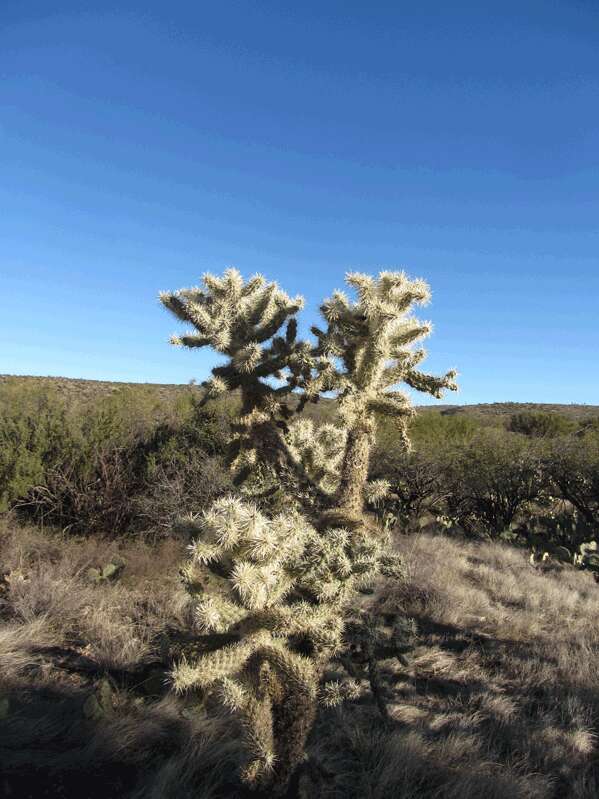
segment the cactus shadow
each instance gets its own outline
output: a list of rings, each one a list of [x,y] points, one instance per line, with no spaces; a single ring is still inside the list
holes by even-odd
[[[103,713],[88,701],[97,694],[97,681],[72,679],[49,685],[3,681],[0,687],[0,797],[24,799],[58,798],[63,799],[105,799],[109,797],[132,799],[191,799],[200,796],[242,798],[242,793],[234,780],[238,769],[238,753],[234,744],[217,725],[202,718],[201,713],[185,713],[185,706],[173,695],[135,703],[135,697],[125,695],[123,706]]]

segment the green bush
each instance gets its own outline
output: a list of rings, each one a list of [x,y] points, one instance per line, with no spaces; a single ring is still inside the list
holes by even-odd
[[[462,445],[472,440],[481,429],[481,424],[470,416],[462,415],[442,415],[435,411],[421,411],[410,420],[408,434],[415,451],[421,451],[445,447],[449,444],[454,445]],[[377,435],[376,439],[378,452],[395,453],[403,451],[404,444],[396,425],[390,420],[382,418],[377,421]]]
[[[508,426],[509,431],[533,437],[551,438],[571,432],[575,430],[577,426],[576,422],[556,413],[540,412],[534,412],[528,411],[514,414],[511,417]]]
[[[151,386],[115,387],[100,398],[68,398],[52,385],[5,380],[0,385],[0,512],[14,508],[20,515],[74,531],[119,533],[142,530],[156,534],[170,529],[176,513],[201,508],[233,488],[223,461],[239,399],[235,396],[203,407],[201,389],[190,387],[165,400]],[[377,443],[371,459],[369,478],[390,481],[390,495],[377,502],[375,511],[385,522],[408,532],[441,519],[470,535],[494,536],[519,523],[525,537],[540,534],[558,546],[574,547],[593,536],[599,524],[599,437],[594,431],[594,420],[577,424],[573,435],[553,435],[566,424],[574,424],[555,413],[514,413],[509,425],[514,431],[491,427],[463,413],[450,415],[427,409],[410,421],[409,433],[415,450],[406,454],[404,439],[395,425],[381,417],[378,422]]]
[[[16,382],[3,384],[3,405],[0,411],[0,510],[14,508],[21,515],[75,531],[120,533],[134,529],[159,527],[164,514],[151,501],[161,494],[161,486],[182,480],[182,491],[200,501],[202,496],[213,498],[227,481],[217,457],[225,448],[229,433],[229,417],[226,411],[207,411],[201,407],[198,389],[181,394],[174,403],[166,408],[147,387],[119,389],[93,403],[68,403],[52,388],[41,386],[32,389]],[[204,467],[210,479],[202,479]],[[192,491],[192,482],[202,489]]]
[[[546,477],[539,452],[527,442],[490,430],[474,438],[467,446],[450,450],[444,456],[443,471],[446,488],[446,501],[448,516],[469,535],[486,537],[498,535],[507,530],[524,510],[530,512],[533,504],[543,501],[546,491]]]
[[[556,493],[573,506],[584,520],[595,528],[599,527],[599,436],[587,435],[583,439],[575,438],[557,440],[546,456],[544,466],[547,475]]]
[[[61,452],[72,454],[72,448],[68,446],[71,422],[64,404],[56,394],[49,390],[25,392],[15,384],[5,388],[5,405],[0,408],[0,510],[6,510],[27,494],[32,487],[42,482],[48,465],[55,462]]]

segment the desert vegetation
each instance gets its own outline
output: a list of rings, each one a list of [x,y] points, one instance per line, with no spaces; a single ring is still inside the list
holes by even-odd
[[[587,407],[443,406],[416,412],[400,385],[438,397],[456,387],[454,370],[436,378],[419,370],[426,353],[419,344],[431,328],[410,313],[429,299],[428,286],[398,273],[347,276],[351,296],[337,290],[321,307],[323,322],[309,341],[298,338],[297,316],[303,304],[260,276],[245,280],[231,269],[221,277],[205,275],[201,287],[164,293],[161,302],[191,329],[172,338],[178,347],[210,347],[223,357],[207,381],[182,387],[102,386],[6,377],[0,381],[0,502],[2,507],[0,601],[0,710],[2,790],[6,796],[241,797],[245,796],[362,797],[594,797],[599,789],[597,658],[599,479],[599,412]]]

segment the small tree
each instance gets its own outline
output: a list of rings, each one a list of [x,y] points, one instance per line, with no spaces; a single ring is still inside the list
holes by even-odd
[[[559,495],[573,506],[587,524],[596,529],[599,524],[599,438],[591,435],[581,443],[580,439],[566,440],[558,440],[550,450],[545,459],[545,472]]]
[[[193,332],[172,338],[175,344],[191,347],[211,346],[228,358],[203,385],[206,399],[239,389],[241,406],[229,456],[239,484],[265,465],[290,495],[289,511],[269,519],[251,502],[225,497],[199,517],[191,516],[180,523],[195,540],[183,576],[195,604],[197,633],[227,635],[228,645],[192,661],[182,660],[174,669],[174,685],[179,691],[195,687],[215,691],[240,718],[249,759],[241,777],[248,785],[275,793],[283,791],[302,757],[318,698],[331,705],[356,691],[354,682],[320,684],[328,661],[342,650],[345,622],[356,590],[383,574],[398,574],[399,567],[381,530],[364,516],[364,502],[385,493],[384,482],[367,483],[369,458],[378,414],[394,418],[407,442],[406,422],[413,413],[408,397],[391,387],[401,382],[439,397],[444,388],[455,389],[455,371],[437,379],[415,369],[426,353],[411,346],[430,332],[430,326],[409,316],[412,305],[428,300],[428,287],[421,281],[410,281],[404,273],[382,272],[377,279],[359,274],[348,275],[347,283],[358,292],[354,302],[338,291],[320,307],[326,328],[313,328],[316,344],[298,341],[295,316],[303,300],[291,298],[259,275],[245,283],[237,271],[228,269],[221,279],[205,274],[202,287],[161,294],[162,303],[180,319],[193,324]],[[360,650],[370,658],[370,681],[375,691],[377,682],[372,660],[378,651],[402,653],[405,647],[399,631],[382,637],[371,617],[362,628]],[[315,426],[291,417],[329,391],[338,395],[340,425]]]
[[[473,439],[467,446],[446,453],[442,467],[447,490],[446,501],[450,517],[454,518],[466,533],[473,536],[489,537],[498,535],[508,530],[522,510],[532,503],[541,501],[544,496],[547,482],[542,467],[540,455],[530,444],[507,436],[499,431],[489,430]]]

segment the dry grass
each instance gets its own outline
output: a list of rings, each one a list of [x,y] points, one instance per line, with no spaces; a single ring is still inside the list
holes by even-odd
[[[332,723],[337,734],[334,746],[326,745],[323,755],[340,776],[321,794],[335,797],[472,799],[483,796],[497,799],[515,797],[590,799],[599,795],[599,751],[596,743],[599,724],[599,588],[589,575],[567,568],[545,572],[532,568],[523,552],[498,544],[475,545],[422,534],[399,541],[410,577],[387,601],[399,605],[418,622],[420,637],[409,669],[397,671],[391,711],[395,724],[387,731],[365,707],[346,708],[323,722],[323,735]]]
[[[542,572],[530,566],[525,553],[497,544],[474,545],[426,535],[403,538],[398,544],[406,562],[408,580],[392,589],[384,602],[402,609],[417,620],[420,636],[408,669],[385,663],[393,685],[390,726],[383,723],[368,695],[342,709],[323,712],[312,735],[311,752],[322,767],[303,776],[300,796],[328,799],[480,799],[591,799],[599,796],[599,756],[596,734],[599,727],[599,588],[588,575],[568,568]],[[234,731],[225,720],[211,715],[195,694],[184,698],[169,695],[162,647],[165,636],[186,626],[186,601],[176,579],[184,543],[170,540],[157,544],[69,538],[5,525],[0,531],[0,554],[4,578],[0,584],[0,758],[3,768],[0,790],[24,797],[182,797],[242,797],[233,780],[241,757]],[[95,585],[86,572],[117,557],[127,561],[119,580]]]
[[[0,795],[15,797],[73,797],[91,799],[125,795],[131,799],[196,798],[199,784],[204,798],[236,794],[226,786],[239,769],[239,749],[227,723],[207,716],[193,696],[185,701],[171,695],[166,678],[168,664],[159,662],[165,632],[186,626],[187,599],[178,582],[177,569],[183,557],[184,543],[170,540],[151,546],[140,541],[126,543],[97,539],[70,539],[60,535],[4,524],[0,530],[0,751],[1,774]],[[100,566],[120,556],[127,566],[115,582],[94,583],[88,576],[88,568]]]
[[[106,669],[129,669],[154,656],[156,641],[169,625],[182,623],[187,598],[178,584],[177,567],[182,558],[183,545],[172,540],[162,542],[152,549],[141,542],[127,544],[100,539],[71,539],[55,534],[43,534],[35,530],[5,526],[0,532],[0,554],[4,576],[0,590],[0,612],[4,620],[13,624],[22,623],[22,646],[27,644],[25,630],[31,629],[30,648],[41,647],[40,641],[50,638],[55,646],[72,646]],[[125,567],[121,578],[114,582],[94,583],[88,575],[89,568],[101,567],[117,558],[125,562]]]

